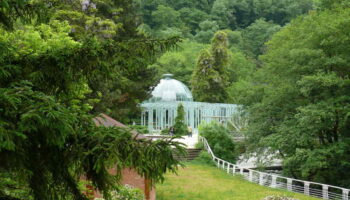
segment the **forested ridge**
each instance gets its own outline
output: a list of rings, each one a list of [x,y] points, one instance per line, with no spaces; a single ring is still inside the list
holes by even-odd
[[[319,9],[321,2],[310,0],[302,1],[286,0],[282,1],[274,0],[241,0],[189,1],[153,0],[151,1],[137,1],[140,8],[139,14],[143,18],[138,30],[150,36],[160,38],[167,38],[177,36],[183,38],[183,42],[179,43],[177,50],[168,52],[158,59],[156,63],[151,66],[158,71],[158,78],[164,73],[173,73],[175,77],[187,85],[192,88],[191,79],[192,74],[197,63],[197,60],[202,50],[210,48],[211,41],[217,31],[221,30],[226,33],[227,47],[227,54],[225,70],[220,73],[228,77],[223,79],[225,83],[232,86],[225,92],[234,93],[235,87],[229,84],[237,81],[243,77],[249,77],[261,63],[258,57],[265,52],[266,48],[265,44],[271,37],[275,33],[292,20],[298,16],[306,14],[311,10]],[[229,102],[236,101],[234,94],[224,98],[224,102]]]

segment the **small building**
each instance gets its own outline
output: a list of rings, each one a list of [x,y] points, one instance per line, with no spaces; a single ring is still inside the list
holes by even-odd
[[[141,104],[142,113],[141,114],[141,125],[147,126],[150,132],[163,130],[174,125],[174,121],[177,114],[177,108],[180,103],[184,106],[185,112],[185,123],[193,129],[199,128],[198,127],[201,122],[209,122],[215,120],[225,123],[237,110],[238,106],[234,104],[215,103],[195,102],[191,92],[185,84],[175,79],[173,79],[171,74],[163,74],[164,78],[160,80],[160,83],[156,86],[152,92],[152,97]]]
[[[123,169],[121,183],[124,185],[129,185],[135,188],[137,188],[141,189],[144,193],[145,199],[148,200],[155,200],[156,198],[156,194],[155,187],[151,187],[151,181],[145,178],[138,174],[135,170],[131,168],[126,168],[128,169]],[[124,128],[127,128],[127,126],[117,121],[105,114],[100,114],[100,115],[96,117],[93,119],[96,125],[99,126],[112,127],[112,126]],[[138,133],[135,131],[131,131],[131,132],[136,138],[137,139],[146,139],[148,138]],[[99,199],[102,195],[95,191],[94,196]],[[110,172],[111,174],[115,174],[115,169],[111,169]]]

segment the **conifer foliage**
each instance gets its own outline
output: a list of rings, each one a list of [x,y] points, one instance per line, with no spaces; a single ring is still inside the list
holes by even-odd
[[[187,127],[185,123],[185,112],[183,104],[180,103],[178,106],[177,111],[177,115],[175,119],[174,130],[175,135],[181,136],[182,135],[186,135],[187,131]]]
[[[209,50],[203,50],[200,54],[198,59],[197,64],[192,75],[192,79],[191,84],[194,97],[197,101],[210,102],[218,103],[219,102],[225,102],[227,99],[227,94],[226,89],[228,86],[228,79],[227,68],[229,56],[228,49],[228,43],[227,34],[223,31],[218,31],[214,36],[212,40],[211,46]]]
[[[27,9],[32,1],[17,0],[21,6],[16,6],[17,15],[10,15],[11,8],[14,4],[0,3],[1,16],[0,25],[0,172],[0,199],[28,199],[41,200],[66,199],[87,200],[79,185],[80,178],[84,176],[108,199],[111,191],[115,190],[120,178],[121,168],[131,167],[154,183],[163,179],[163,174],[167,171],[175,171],[179,163],[172,157],[173,147],[179,152],[183,152],[181,145],[173,140],[153,142],[146,140],[136,140],[127,129],[98,127],[93,122],[92,110],[104,94],[100,87],[93,87],[100,81],[108,80],[117,75],[124,81],[119,81],[114,77],[117,84],[103,86],[107,89],[123,91],[135,84],[127,75],[135,73],[141,77],[145,74],[152,74],[144,67],[153,59],[156,54],[174,44],[172,40],[157,41],[137,35],[136,29],[130,28],[135,22],[122,21],[124,16],[107,17],[99,13],[99,9],[106,8],[116,11],[132,5],[129,1],[84,1],[74,0],[67,4],[63,1],[41,1],[45,10],[47,20],[40,21],[36,10]],[[108,170],[114,166],[119,173],[115,175],[108,174]],[[138,58],[138,65],[128,59]],[[124,35],[125,31],[130,31],[129,38]],[[134,94],[123,95],[124,99]],[[120,24],[125,25],[122,31]],[[146,96],[146,90],[142,96]]]

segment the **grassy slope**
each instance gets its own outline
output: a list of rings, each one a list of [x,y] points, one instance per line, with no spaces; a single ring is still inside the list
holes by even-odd
[[[178,175],[168,174],[164,183],[157,185],[157,200],[234,200],[260,200],[265,197],[271,195],[277,195],[294,197],[301,200],[315,200],[315,198],[307,197],[303,195],[264,187],[241,179],[241,177],[229,175],[222,171],[214,167],[206,165],[190,163],[184,169],[180,169]]]

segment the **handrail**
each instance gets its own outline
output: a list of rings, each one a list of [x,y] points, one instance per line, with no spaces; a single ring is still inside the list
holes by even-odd
[[[227,171],[227,173],[232,174],[238,173],[242,175],[247,180],[251,182],[257,183],[261,185],[273,188],[283,189],[287,189],[288,191],[300,193],[310,196],[316,197],[328,200],[350,200],[349,197],[350,189],[309,181],[307,181],[291,178],[286,177],[274,174],[263,172],[258,171],[236,165],[224,160],[217,157],[215,155],[205,138],[200,136],[200,140],[203,142],[204,148],[211,156],[213,161],[216,163],[217,167]]]

